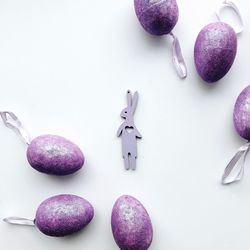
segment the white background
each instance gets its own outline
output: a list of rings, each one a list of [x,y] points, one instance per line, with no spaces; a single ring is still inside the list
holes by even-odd
[[[17,114],[33,137],[48,133],[57,134],[70,139],[81,147],[86,157],[85,169],[69,177],[51,177],[35,171],[28,165],[25,153],[27,148],[12,131],[0,124],[0,218],[13,215],[33,218],[37,207],[42,201],[50,196],[62,193],[70,193],[80,195],[89,200],[95,208],[95,218],[85,230],[75,236],[58,239],[45,236],[32,227],[13,226],[0,222],[0,250],[69,250],[105,250],[118,249],[113,239],[110,224],[111,210],[116,199],[123,194],[133,195],[143,203],[151,217],[154,229],[154,239],[150,250],[246,250],[250,248],[250,172],[248,167],[243,181],[232,186],[221,186],[220,179],[226,165],[236,151],[245,141],[238,136],[233,127],[232,116],[234,102],[240,92],[249,82],[249,41],[250,13],[248,0],[238,1],[247,26],[244,32],[238,39],[238,53],[230,73],[216,85],[209,87],[200,80],[195,71],[193,60],[193,47],[197,34],[204,25],[216,20],[214,13],[220,1],[179,0],[180,18],[173,32],[179,37],[188,68],[188,78],[182,82],[176,75],[171,62],[171,37],[154,37],[147,34],[141,27],[135,15],[132,0],[91,0],[0,0],[0,110],[10,110]],[[119,114],[126,104],[126,89],[137,90],[141,93],[135,119],[136,124],[144,139],[138,142],[138,169],[134,172],[126,172],[123,167],[120,139],[116,138],[116,132],[122,121]]]

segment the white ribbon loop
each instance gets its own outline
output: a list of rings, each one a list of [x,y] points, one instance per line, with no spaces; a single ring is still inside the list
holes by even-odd
[[[248,142],[248,143],[239,148],[238,152],[235,155],[231,160],[225,169],[224,173],[222,177],[222,184],[230,184],[241,180],[243,176],[244,172],[244,168],[246,156],[249,151],[250,147],[250,142]]]
[[[173,39],[172,48],[172,58],[174,66],[178,75],[181,79],[183,79],[187,77],[187,69],[182,53],[179,41],[177,37],[171,32],[170,34]]]
[[[235,3],[231,1],[227,0],[225,0],[219,7],[216,12],[216,15],[219,21],[222,21],[222,12],[225,8],[229,8],[230,9],[235,13],[237,18],[239,21],[239,27],[234,27],[236,34],[240,34],[243,30],[244,28],[244,24],[242,16],[239,9]]]
[[[0,112],[0,115],[6,127],[10,128],[11,129],[17,133],[25,143],[29,145],[30,143],[30,138],[27,132],[22,125],[22,124],[15,114],[11,112],[7,111],[3,111],[5,112]]]
[[[18,225],[31,226],[35,226],[34,220],[26,219],[27,218],[15,217],[6,217],[8,218],[4,218],[3,221],[10,224]]]

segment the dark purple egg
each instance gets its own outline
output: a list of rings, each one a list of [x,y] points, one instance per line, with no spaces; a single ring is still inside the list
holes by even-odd
[[[94,214],[94,210],[91,204],[86,200],[80,197],[73,195],[64,194],[60,195],[54,196],[48,199],[41,203],[37,210],[36,215],[35,224],[40,231],[45,234],[49,236],[60,237],[69,235],[79,231],[89,224],[93,218]]]
[[[250,140],[250,85],[249,85],[241,92],[237,99],[235,104],[233,116],[234,124],[235,128],[240,136],[248,140]]]
[[[130,196],[126,195],[120,197],[116,202],[113,208],[111,222],[114,239],[121,250],[147,250],[150,246],[152,241],[153,235],[153,231],[151,221],[149,216],[146,210],[140,202],[136,199]]]
[[[28,161],[32,167],[40,172],[55,175],[66,175],[71,174],[81,169],[84,163],[84,156],[82,152],[79,147],[70,141],[62,137],[54,135],[44,135],[34,138],[28,147],[27,152],[27,157]]]
[[[134,0],[134,3],[136,14],[141,24],[147,32],[153,35],[162,35],[170,33],[176,24],[178,20],[179,13],[177,4],[175,0]]]
[[[194,53],[194,58],[197,71],[200,76],[205,82],[212,83],[217,81],[224,77],[230,69],[234,61],[236,55],[237,49],[237,37],[235,32],[232,27],[225,23],[221,22],[216,22],[208,25],[203,28],[200,32],[198,36],[195,44]]]

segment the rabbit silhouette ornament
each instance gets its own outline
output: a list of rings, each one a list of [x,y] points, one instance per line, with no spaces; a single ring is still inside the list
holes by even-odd
[[[137,139],[141,139],[142,137],[140,133],[137,129],[134,123],[134,115],[138,102],[138,96],[139,98],[138,92],[135,92],[133,96],[131,92],[128,89],[127,94],[127,107],[121,111],[121,117],[125,120],[119,128],[117,132],[117,136],[122,138],[122,154],[124,159],[125,169],[127,170],[131,169],[134,170],[136,169],[137,147]]]

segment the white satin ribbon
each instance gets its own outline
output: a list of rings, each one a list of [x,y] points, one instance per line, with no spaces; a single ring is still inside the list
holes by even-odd
[[[172,60],[177,73],[180,78],[183,79],[187,77],[187,69],[182,53],[179,41],[177,37],[171,32],[170,34],[173,39],[172,48]]]
[[[0,115],[6,127],[10,128],[11,129],[17,133],[24,142],[28,145],[30,144],[30,140],[31,141],[27,131],[24,128],[22,124],[15,114],[11,112],[7,111],[2,111],[4,112],[0,112]]]
[[[233,27],[236,33],[236,34],[240,34],[243,30],[244,28],[244,24],[242,16],[239,9],[235,3],[231,1],[227,0],[225,0],[219,7],[216,12],[216,15],[219,21],[222,21],[222,17],[221,13],[223,9],[228,8],[229,8],[235,13],[237,18],[238,18],[240,25],[238,28]]]
[[[230,184],[241,180],[243,176],[244,172],[245,160],[250,148],[250,142],[246,143],[246,144],[239,148],[237,152],[231,160],[225,169],[224,173],[222,177],[222,184]]]
[[[20,225],[29,226],[35,226],[34,220],[26,219],[27,218],[15,217],[6,217],[8,218],[4,218],[3,221],[10,224]]]

